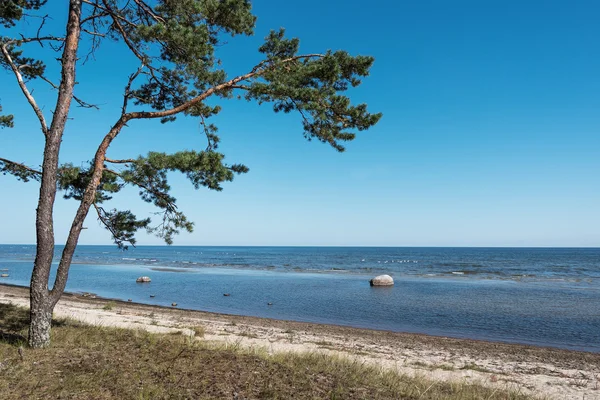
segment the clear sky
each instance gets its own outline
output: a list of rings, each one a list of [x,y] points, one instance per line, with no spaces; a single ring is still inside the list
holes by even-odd
[[[183,177],[172,175],[173,192],[180,207],[197,225],[194,233],[177,236],[175,245],[329,245],[404,246],[600,246],[600,8],[597,1],[462,1],[398,1],[306,0],[301,2],[264,0],[253,2],[258,20],[255,37],[232,39],[219,52],[232,74],[248,71],[259,58],[257,49],[270,29],[285,27],[289,35],[300,37],[303,52],[318,52],[329,48],[376,56],[370,78],[350,94],[354,102],[367,102],[371,111],[385,114],[376,127],[360,134],[343,155],[324,144],[304,141],[299,115],[275,115],[269,107],[237,101],[223,102],[223,112],[212,121],[218,125],[228,163],[241,162],[250,167],[250,172],[225,185],[224,192],[196,191]],[[135,64],[123,49],[107,43],[78,73],[77,95],[102,107],[100,111],[75,108],[65,133],[61,161],[79,164],[91,159],[101,137],[118,117],[122,89]],[[112,158],[128,158],[154,150],[204,149],[205,145],[196,120],[182,119],[175,123],[135,122],[124,130],[107,155]],[[12,76],[0,70],[0,100],[6,112],[16,114],[16,128],[0,130],[0,156],[39,166],[44,141],[36,121]],[[24,184],[9,176],[0,176],[0,243],[33,243],[35,239],[35,212],[38,190],[37,183]],[[55,210],[57,244],[65,240],[77,203],[58,199]],[[80,240],[82,244],[110,244],[110,238],[90,213]],[[114,200],[115,208],[132,208],[140,217],[154,210],[137,198],[136,190],[125,191]],[[48,28],[60,25],[66,16],[65,2],[50,0],[46,11],[54,17]],[[50,91],[42,85],[32,86],[49,119],[54,100]],[[160,240],[140,233],[138,244],[160,244]],[[17,27],[28,30],[37,28],[23,23]]]

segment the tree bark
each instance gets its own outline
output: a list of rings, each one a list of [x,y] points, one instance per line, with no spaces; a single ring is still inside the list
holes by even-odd
[[[30,288],[30,323],[28,344],[32,347],[36,348],[49,346],[50,341],[51,316],[56,302],[48,289],[48,281],[54,255],[53,209],[57,188],[57,175],[60,147],[64,130],[69,112],[75,81],[75,73],[80,34],[81,0],[70,0],[65,44],[61,61],[62,65],[61,80],[53,119],[46,136],[39,201],[36,213],[36,256],[33,269]]]
[[[45,347],[50,344],[50,338],[52,314],[53,308],[49,303],[48,296],[38,296],[32,285],[31,294],[30,321],[28,342],[31,347],[38,348]]]

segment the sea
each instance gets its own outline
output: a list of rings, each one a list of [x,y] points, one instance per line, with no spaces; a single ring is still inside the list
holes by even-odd
[[[77,248],[67,286],[69,292],[88,292],[104,297],[169,307],[174,301],[180,308],[222,313],[395,331],[553,347],[600,353],[600,248],[514,248],[268,247],[140,246],[123,251],[111,246],[81,246]],[[0,245],[0,270],[9,277],[0,278],[0,283],[28,286],[35,254],[34,245]],[[368,280],[380,274],[390,274],[396,282],[393,287],[371,287]],[[151,283],[135,283],[138,276],[150,276]],[[62,247],[57,245],[55,259],[59,259]]]

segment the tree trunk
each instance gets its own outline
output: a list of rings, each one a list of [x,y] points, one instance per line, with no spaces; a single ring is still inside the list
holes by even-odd
[[[38,348],[50,346],[50,336],[53,305],[50,303],[48,293],[47,291],[41,293],[32,287],[31,292],[30,324],[28,338],[28,343],[30,347]]]
[[[51,319],[53,308],[62,293],[52,296],[48,289],[48,280],[54,255],[53,209],[57,188],[57,176],[60,147],[73,95],[73,91],[75,84],[75,71],[80,34],[81,0],[70,0],[68,21],[66,29],[67,33],[61,62],[62,68],[57,100],[51,125],[46,134],[40,191],[40,195],[36,212],[36,256],[33,269],[30,288],[30,324],[28,344],[35,348],[48,346],[50,342]]]

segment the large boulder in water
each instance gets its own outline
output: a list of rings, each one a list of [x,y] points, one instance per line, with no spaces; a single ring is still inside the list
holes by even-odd
[[[151,282],[151,278],[147,276],[140,276],[142,277],[138,277],[136,280],[137,283],[147,283]]]
[[[394,281],[392,277],[388,275],[380,275],[370,280],[370,285],[373,286],[392,286],[394,285]]]

